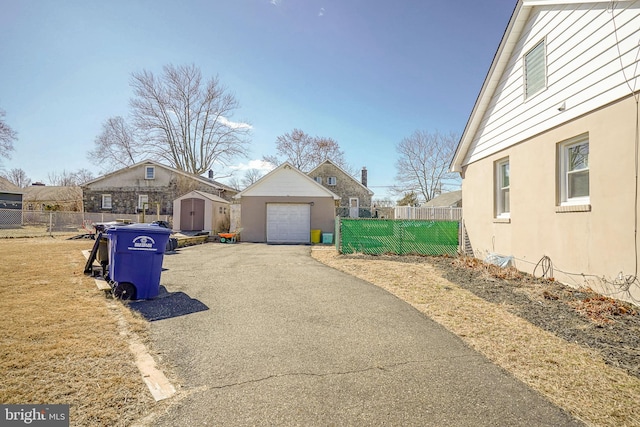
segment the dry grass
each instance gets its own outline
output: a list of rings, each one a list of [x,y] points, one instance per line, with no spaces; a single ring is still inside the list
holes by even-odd
[[[508,312],[504,307],[486,301],[442,278],[434,267],[427,264],[410,264],[384,260],[358,259],[339,256],[335,250],[326,248],[314,248],[312,256],[325,264],[370,282],[387,290],[415,307],[460,337],[472,347],[559,406],[566,410],[589,425],[600,426],[640,426],[640,379],[629,375],[623,371],[605,364],[600,356],[577,345],[569,343]]]
[[[100,425],[127,425],[147,412],[154,404],[129,351],[127,342],[119,332],[116,316],[125,316],[130,327],[143,336],[147,325],[120,304],[106,304],[104,293],[98,292],[92,279],[83,275],[84,259],[80,250],[92,248],[93,240],[67,240],[49,237],[25,239],[0,239],[0,349],[0,402],[20,404],[70,404],[71,425],[93,426]]]

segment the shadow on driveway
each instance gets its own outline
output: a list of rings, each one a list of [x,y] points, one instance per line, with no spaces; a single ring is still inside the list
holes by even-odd
[[[183,292],[168,292],[166,288],[161,285],[159,295],[156,299],[130,302],[128,307],[138,312],[148,321],[154,321],[168,319],[203,311],[209,310],[209,307],[200,301],[192,298]]]

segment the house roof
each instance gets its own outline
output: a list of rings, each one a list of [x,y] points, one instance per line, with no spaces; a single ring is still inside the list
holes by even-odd
[[[192,195],[198,195],[206,199],[217,202],[222,203],[230,204],[230,202],[216,195],[209,193],[197,190],[193,190],[179,197],[178,199],[189,197]]]
[[[310,176],[314,173],[313,172],[315,171],[323,165],[327,163],[331,164],[333,166],[350,178],[372,196],[375,193],[367,187],[363,185],[360,181],[347,172],[335,163],[329,159],[326,159],[309,172],[306,174]]]
[[[19,187],[15,185],[6,179],[2,177],[0,177],[0,192],[7,193],[17,194],[21,194],[25,191]]]
[[[217,181],[193,174],[168,166],[152,160],[145,160],[118,170],[112,172],[90,181],[83,184],[85,186],[95,183],[118,174],[125,170],[132,169],[145,165],[151,165],[168,170],[172,172],[195,180],[207,185],[214,187],[214,188],[232,192],[236,192],[236,190],[228,186]]]
[[[460,203],[462,199],[462,190],[458,190],[439,195],[421,206],[426,207],[451,207],[456,205]]]
[[[32,186],[24,188],[24,201],[58,201],[62,202],[67,201],[82,201],[82,189],[78,186],[39,186]]]
[[[489,108],[492,99],[495,94],[504,73],[508,66],[512,55],[520,39],[524,34],[528,20],[534,7],[544,7],[568,5],[580,5],[588,3],[608,3],[601,0],[518,0],[484,81],[460,140],[450,166],[451,172],[461,172],[475,137]],[[628,0],[623,0],[624,3],[632,3]]]
[[[451,172],[462,172],[462,164],[466,156],[468,150],[493,96],[518,40],[526,23],[532,5],[527,7],[524,3],[536,3],[535,1],[529,2],[522,0],[518,0],[502,39],[495,54],[488,72],[464,130],[453,158],[450,168]],[[542,1],[542,3],[552,3],[547,1]]]
[[[298,169],[288,162],[285,162],[233,197],[237,199],[249,196],[282,196],[305,197],[330,197],[337,201],[341,198],[323,186]]]

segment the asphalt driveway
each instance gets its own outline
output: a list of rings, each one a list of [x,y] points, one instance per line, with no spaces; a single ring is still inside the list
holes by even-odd
[[[238,244],[208,244],[184,248],[165,258],[161,282],[168,292],[164,305],[174,306],[152,319],[152,338],[164,361],[173,366],[181,381],[183,398],[152,424],[163,426],[227,425],[305,425],[550,426],[581,424],[464,344],[461,340],[407,304],[378,287],[327,267],[312,259],[307,246],[276,246],[242,243]],[[163,305],[161,297],[154,305]]]

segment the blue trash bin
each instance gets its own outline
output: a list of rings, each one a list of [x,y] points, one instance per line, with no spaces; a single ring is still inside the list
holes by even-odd
[[[113,291],[115,296],[122,299],[148,299],[156,297],[159,292],[160,279],[164,255],[171,230],[152,224],[132,224],[132,225],[109,227],[107,231],[109,260],[108,273],[109,279],[112,283]]]

